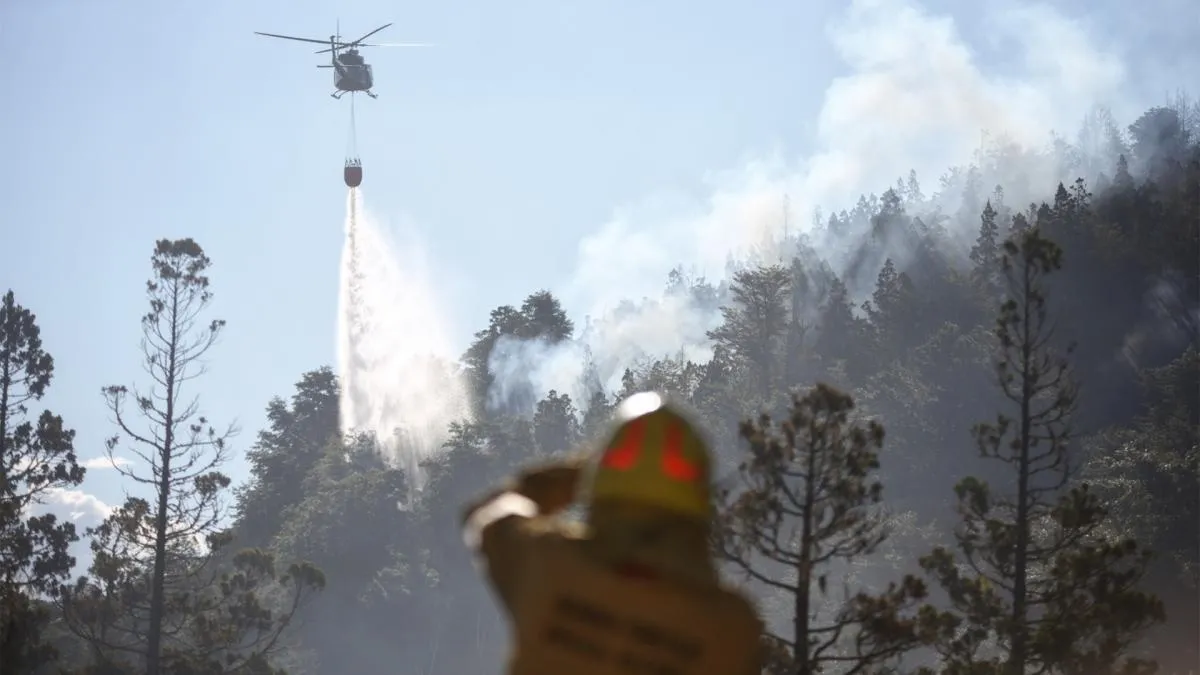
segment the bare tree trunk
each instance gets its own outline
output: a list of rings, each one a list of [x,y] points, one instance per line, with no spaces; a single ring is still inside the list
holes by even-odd
[[[1020,405],[1020,430],[1018,470],[1017,509],[1015,516],[1016,538],[1015,546],[1012,618],[1014,630],[1008,668],[1011,675],[1023,675],[1027,658],[1027,579],[1030,518],[1029,494],[1031,427],[1031,400],[1033,396],[1033,379],[1035,375],[1031,370],[1031,363],[1034,358],[1033,349],[1037,336],[1033,335],[1030,324],[1032,320],[1029,298],[1032,291],[1032,267],[1027,261],[1024,265],[1021,291],[1025,299],[1022,305],[1022,322],[1021,367],[1022,389]]]
[[[812,666],[809,649],[811,598],[813,531],[814,527],[813,516],[816,485],[816,455],[810,452],[807,457],[806,486],[802,514],[800,554],[796,592],[794,599],[794,651],[796,670],[796,675],[811,675]]]
[[[171,485],[170,463],[173,446],[175,387],[177,364],[179,287],[177,281],[173,287],[171,317],[171,337],[166,368],[166,410],[163,440],[160,456],[160,471],[157,500],[155,550],[148,635],[147,675],[161,675],[161,649],[162,627],[165,610],[165,580],[168,503]]]

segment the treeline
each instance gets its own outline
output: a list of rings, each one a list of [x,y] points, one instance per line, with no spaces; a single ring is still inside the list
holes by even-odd
[[[4,569],[0,643],[6,673],[123,672],[485,673],[501,668],[508,631],[461,542],[456,519],[463,503],[523,463],[576,446],[603,428],[613,403],[638,389],[661,389],[688,403],[712,434],[723,466],[714,552],[761,602],[771,672],[1108,673],[1185,672],[1197,663],[1200,494],[1200,130],[1194,105],[1150,109],[1124,132],[1103,114],[1090,119],[1078,144],[1057,143],[1046,158],[1061,180],[1051,199],[1026,206],[1008,203],[1031,164],[1029,157],[1003,145],[943,177],[938,194],[925,196],[915,174],[846,210],[820,217],[825,226],[745,261],[720,285],[673,272],[665,293],[696,310],[720,312],[706,362],[649,355],[626,369],[616,392],[590,367],[576,397],[528,384],[498,401],[492,364],[501,341],[530,341],[548,349],[575,341],[575,324],[548,291],[495,310],[460,361],[474,399],[474,416],[451,425],[443,451],[423,466],[424,486],[415,504],[409,501],[410,476],[385,461],[375,438],[339,433],[337,379],[328,367],[303,374],[290,398],[270,401],[267,424],[248,453],[252,479],[235,489],[220,471],[228,436],[193,403],[201,356],[225,325],[208,315],[208,257],[190,239],[157,243],[144,327],[147,380],[103,390],[119,427],[107,447],[138,494],[89,534],[95,558],[86,576],[73,582],[68,545],[82,534],[52,516],[29,516],[30,505],[84,480],[62,418],[28,410],[52,382],[53,361],[43,348],[34,316],[9,293],[0,311],[3,342],[0,418],[0,539]]]

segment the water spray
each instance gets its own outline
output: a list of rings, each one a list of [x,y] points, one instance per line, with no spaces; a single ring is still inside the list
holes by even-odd
[[[410,235],[403,246],[395,246],[386,229],[364,212],[361,190],[351,187],[347,197],[344,244],[341,261],[337,334],[337,361],[341,388],[339,410],[342,434],[372,434],[383,456],[392,466],[404,470],[414,494],[423,485],[422,461],[440,451],[451,423],[470,416],[465,387],[457,371],[433,283],[425,269],[417,241]]]

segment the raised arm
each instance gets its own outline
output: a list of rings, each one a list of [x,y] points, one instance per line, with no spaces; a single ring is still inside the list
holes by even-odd
[[[486,531],[493,525],[509,519],[525,519],[555,513],[567,507],[575,499],[578,482],[585,460],[582,456],[574,456],[567,459],[533,468],[520,473],[464,509],[462,520],[465,542],[474,550],[478,550],[482,544]]]

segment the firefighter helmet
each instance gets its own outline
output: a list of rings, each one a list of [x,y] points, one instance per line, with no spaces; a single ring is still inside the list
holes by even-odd
[[[678,410],[657,393],[645,392],[633,395],[621,403],[615,411],[616,422],[594,465],[589,496],[592,503],[628,503],[654,507],[687,517],[706,520],[710,517],[711,451],[695,426]]]

